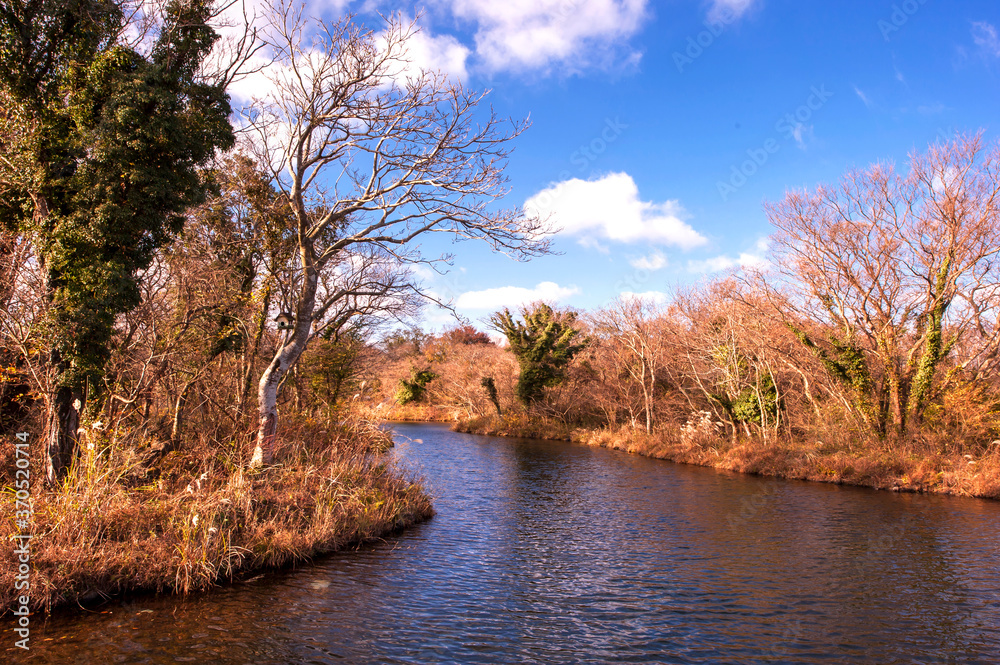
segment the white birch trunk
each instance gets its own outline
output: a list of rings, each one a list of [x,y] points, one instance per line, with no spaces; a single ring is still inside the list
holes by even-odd
[[[258,401],[259,423],[256,443],[250,463],[252,468],[272,464],[274,460],[274,449],[279,415],[277,406],[278,390],[284,377],[299,359],[306,347],[310,336],[318,282],[318,272],[309,265],[306,271],[298,303],[294,328],[292,333],[279,348],[258,383]]]

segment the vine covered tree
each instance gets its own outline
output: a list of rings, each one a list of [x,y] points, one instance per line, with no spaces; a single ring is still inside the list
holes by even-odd
[[[850,394],[852,405],[869,428],[883,435],[902,436],[919,423],[935,389],[940,367],[956,346],[966,346],[961,368],[986,373],[996,366],[1000,344],[1000,165],[1000,144],[986,145],[978,134],[931,146],[926,153],[911,155],[907,172],[898,172],[890,163],[847,174],[838,187],[821,186],[815,192],[790,192],[783,201],[765,207],[778,232],[774,237],[776,271],[789,285],[788,292],[803,294],[785,299],[794,332]],[[811,320],[828,331],[821,336],[795,322]]]
[[[74,454],[81,413],[100,387],[116,316],[135,308],[141,301],[137,275],[149,266],[157,249],[167,243],[182,227],[185,209],[204,200],[207,187],[197,171],[219,150],[234,145],[224,80],[204,80],[198,72],[218,36],[207,23],[215,14],[211,0],[173,0],[163,3],[141,40],[126,39],[139,13],[118,0],[30,0],[0,4],[0,121],[11,140],[0,145],[0,223],[31,237],[45,270],[51,315],[52,363],[56,371],[56,388],[48,403],[47,476],[52,483],[64,473]]]
[[[585,348],[587,341],[577,342],[580,331],[576,326],[576,314],[572,311],[558,312],[548,305],[543,303],[521,310],[523,320],[516,320],[507,308],[493,315],[490,320],[493,326],[506,336],[512,352],[518,361],[519,371],[516,393],[519,399],[525,405],[535,404],[544,397],[545,388],[559,385],[563,380],[566,368],[577,354]]]

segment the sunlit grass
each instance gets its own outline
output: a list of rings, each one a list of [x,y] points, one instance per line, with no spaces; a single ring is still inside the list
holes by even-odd
[[[630,427],[593,429],[575,428],[549,419],[519,414],[502,418],[482,417],[456,423],[456,431],[505,436],[565,440],[671,461],[759,475],[864,486],[899,491],[931,492],[1000,499],[1000,442],[984,447],[944,447],[940,442],[925,440],[902,444],[861,437],[855,432],[825,432],[823,438],[803,437],[798,440],[751,437],[726,438],[709,432],[685,432],[683,427],[667,426],[650,434]]]
[[[143,467],[138,440],[109,440],[97,432],[83,445],[80,456],[60,488],[50,492],[41,487],[41,456],[34,458],[31,601],[35,609],[102,598],[136,590],[177,593],[202,590],[261,569],[285,566],[377,537],[431,516],[433,510],[422,488],[386,462],[383,453],[391,443],[389,436],[363,421],[349,419],[319,432],[315,424],[293,422],[284,430],[275,465],[252,473],[244,467],[240,444],[219,452],[204,444],[169,454],[162,462],[159,477],[151,477]],[[13,546],[0,551],[0,607],[10,607],[15,600]],[[0,476],[5,490],[0,501],[6,519],[0,522],[0,537],[5,543],[16,530],[11,475]],[[12,460],[0,460],[3,469],[13,469]]]

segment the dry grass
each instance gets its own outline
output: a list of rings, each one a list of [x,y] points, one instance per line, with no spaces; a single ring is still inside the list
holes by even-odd
[[[403,406],[393,401],[386,405],[370,408],[367,414],[371,418],[397,422],[456,422],[467,416],[466,411],[458,407],[412,403]]]
[[[184,593],[200,590],[265,569],[307,561],[310,557],[372,539],[429,517],[434,512],[422,488],[385,463],[381,453],[391,444],[388,435],[361,421],[348,420],[321,430],[313,423],[301,422],[284,429],[277,465],[255,472],[244,469],[240,445],[224,451],[202,448],[171,453],[162,461],[160,478],[150,479],[143,471],[134,441],[112,440],[94,436],[60,489],[45,492],[40,484],[41,458],[32,459],[34,512],[31,547],[31,605],[37,610],[135,591]],[[0,550],[0,610],[12,607],[15,598],[13,546]],[[0,507],[6,516],[15,513],[11,473],[0,478],[4,487]],[[0,521],[0,541],[16,532],[12,518]],[[2,470],[14,469],[8,446],[0,463]]]
[[[453,429],[459,432],[510,437],[571,441],[575,439],[576,434],[579,430],[562,422],[520,412],[509,412],[501,418],[494,416],[477,417],[457,422]]]
[[[710,431],[675,427],[650,434],[625,427],[618,429],[571,429],[558,422],[545,422],[537,417],[517,416],[502,419],[482,418],[456,423],[456,431],[503,436],[567,440],[675,462],[759,475],[863,486],[898,491],[927,492],[1000,499],[1000,441],[984,449],[973,448],[941,453],[939,444],[928,442],[892,446],[880,441],[839,438],[846,443],[833,445],[817,439],[796,441],[756,438],[729,440]]]

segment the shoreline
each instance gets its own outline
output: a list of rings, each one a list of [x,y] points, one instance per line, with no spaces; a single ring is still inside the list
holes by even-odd
[[[258,575],[291,568],[329,554],[359,547],[430,519],[435,513],[428,493],[408,473],[392,465],[364,441],[339,440],[341,447],[286,446],[277,465],[254,471],[240,467],[209,470],[198,476],[189,472],[156,485],[137,486],[119,477],[118,482],[93,482],[95,469],[131,469],[134,457],[109,449],[83,457],[62,488],[33,493],[34,514],[30,545],[29,610],[34,613],[79,609],[141,595],[181,596],[245,582]],[[17,557],[12,541],[14,519],[0,522],[0,539],[9,544],[0,551],[0,617],[7,617],[22,604],[17,601],[25,591],[16,589]],[[15,505],[11,494],[0,501],[0,507],[10,513]]]
[[[1000,449],[975,459],[959,454],[945,455],[886,449],[849,449],[818,443],[812,445],[784,440],[770,441],[755,439],[732,441],[709,436],[692,437],[686,440],[679,436],[625,429],[591,429],[575,428],[535,418],[515,417],[498,422],[495,417],[459,420],[452,425],[453,431],[482,435],[563,441],[610,449],[660,460],[759,476],[856,486],[888,491],[949,495],[1000,500]]]

